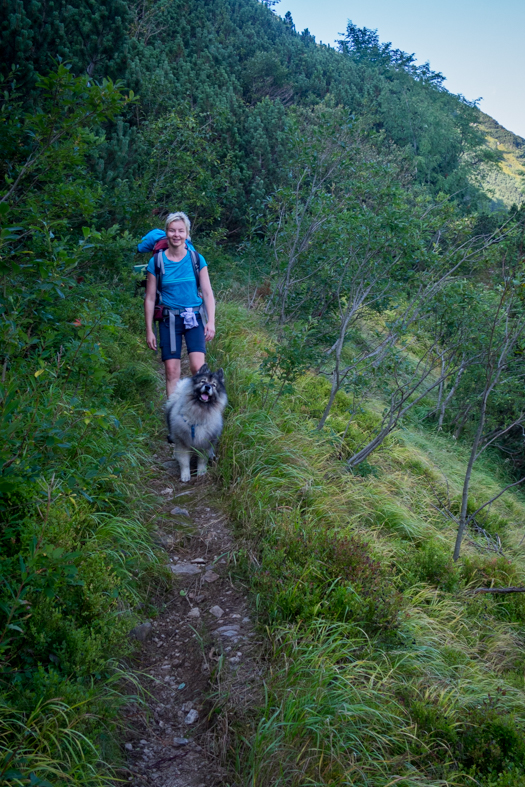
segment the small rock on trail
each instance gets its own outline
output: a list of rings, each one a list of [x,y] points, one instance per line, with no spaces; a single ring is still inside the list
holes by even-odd
[[[191,575],[200,574],[201,570],[198,566],[191,563],[183,562],[179,562],[174,565],[170,566],[171,570],[174,574],[183,575]]]
[[[132,629],[130,633],[130,637],[134,638],[141,642],[145,642],[148,638],[152,636],[153,630],[152,624],[149,620],[145,622],[136,626]]]
[[[186,508],[182,508],[178,506],[175,506],[170,512],[171,515],[176,516],[176,515],[181,516],[188,518],[190,517],[188,510]]]

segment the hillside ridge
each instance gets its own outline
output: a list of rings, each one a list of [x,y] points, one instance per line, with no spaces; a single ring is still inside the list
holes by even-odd
[[[514,204],[520,206],[525,200],[525,139],[503,127],[499,122],[490,116],[480,111],[480,127],[486,136],[486,144],[489,149],[500,154],[500,162],[497,170],[495,167],[486,168],[485,174],[482,180],[483,186],[493,201],[494,207],[502,207],[509,208]]]

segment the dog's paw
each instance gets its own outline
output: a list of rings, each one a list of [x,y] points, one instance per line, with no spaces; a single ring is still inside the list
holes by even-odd
[[[198,468],[197,471],[197,476],[200,477],[201,477],[207,474],[207,468],[205,467],[203,468]]]
[[[181,474],[180,481],[183,483],[188,483],[190,480],[190,472],[184,472],[182,473]]]

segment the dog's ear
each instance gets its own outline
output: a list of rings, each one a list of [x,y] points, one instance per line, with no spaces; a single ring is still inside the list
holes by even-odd
[[[224,372],[222,368],[220,368],[215,374],[221,383],[224,383]]]
[[[202,375],[206,374],[210,372],[210,370],[207,364],[205,362],[200,368],[197,373],[197,375]]]

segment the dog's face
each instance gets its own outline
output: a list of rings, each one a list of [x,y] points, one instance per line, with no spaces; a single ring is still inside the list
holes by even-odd
[[[205,363],[192,378],[193,388],[193,396],[202,406],[213,406],[225,396],[224,375],[223,370],[220,369],[216,372],[212,372]]]

